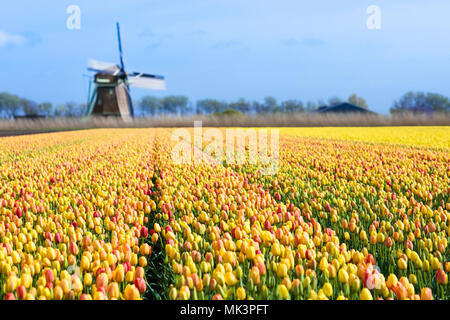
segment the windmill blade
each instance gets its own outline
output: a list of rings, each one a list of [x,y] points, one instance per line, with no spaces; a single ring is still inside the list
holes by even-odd
[[[118,21],[116,24],[117,29],[118,43],[119,50],[120,62],[121,65],[120,66],[122,72],[125,72],[125,69],[123,56],[122,43],[121,41],[120,26]]]
[[[164,77],[162,76],[148,74],[142,73],[131,73],[128,78],[128,82],[131,86],[140,88],[156,90],[164,90],[166,89]]]
[[[93,59],[88,59],[88,64],[87,62],[88,70],[89,70],[97,72],[103,72],[112,73],[114,74],[119,72],[120,71],[119,67],[115,64],[114,63],[98,61]]]

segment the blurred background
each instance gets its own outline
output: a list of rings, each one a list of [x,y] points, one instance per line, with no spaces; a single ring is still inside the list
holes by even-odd
[[[427,114],[450,111],[448,77],[450,70],[450,43],[446,40],[450,30],[448,15],[450,3],[440,0],[339,0],[302,1],[298,0],[195,0],[63,1],[18,1],[3,3],[0,13],[0,117],[9,118],[31,115],[46,117],[81,116],[86,115],[89,87],[93,74],[86,70],[87,58],[93,58],[117,63],[119,59],[115,23],[120,20],[125,64],[128,69],[165,75],[167,88],[164,92],[131,88],[131,94],[136,116],[154,116],[212,114],[300,113],[309,112],[347,102],[382,115],[407,111]],[[74,20],[74,12],[67,9],[72,6],[79,8],[79,16]]]

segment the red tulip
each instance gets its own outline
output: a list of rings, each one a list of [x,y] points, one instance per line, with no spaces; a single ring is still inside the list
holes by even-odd
[[[45,273],[45,275],[47,283],[54,283],[52,282],[56,279],[55,278],[54,274],[53,269],[47,269]]]
[[[105,268],[100,267],[96,270],[95,275],[96,277],[100,277],[98,276],[102,274],[102,273],[106,272]]]
[[[48,240],[52,241],[53,240],[52,237],[51,233],[47,231],[46,233],[45,231],[45,238]]]
[[[141,294],[143,294],[146,290],[146,283],[144,279],[142,278],[136,278],[134,282],[134,284]]]
[[[143,226],[144,227],[141,227],[140,233],[141,237],[146,238],[148,237],[148,228]]]
[[[12,250],[10,245],[6,243],[3,243],[3,247],[6,248],[7,254],[10,255],[11,255],[11,252]]]
[[[19,287],[18,285],[17,291],[17,295],[20,300],[24,299],[26,295],[27,291],[25,287],[26,286],[21,285]]]
[[[129,262],[125,262],[121,264],[125,265],[124,266],[124,269],[125,273],[129,271],[131,271],[132,267],[131,269],[131,264]]]
[[[69,245],[69,249],[72,255],[78,255],[79,251],[78,246],[75,241],[74,243],[72,240]]]
[[[16,215],[20,218],[21,218],[23,214],[22,213],[22,209],[21,208],[17,208],[15,212]]]
[[[80,300],[91,300],[88,295],[89,294],[84,293],[80,296]]]
[[[5,300],[16,300],[16,299],[13,293],[7,293],[5,297]]]
[[[411,250],[413,250],[413,244],[409,239],[407,240],[406,241],[406,247],[410,249]]]
[[[372,254],[368,254],[366,258],[366,263],[371,263],[369,264],[375,265],[375,260],[373,255]]]
[[[393,243],[391,238],[388,236],[387,238],[386,236],[385,243],[386,247],[388,247],[388,248],[392,246]]]
[[[448,279],[447,274],[443,271],[445,270],[439,269],[436,274],[436,281],[440,284],[444,285],[448,283]]]
[[[56,243],[60,243],[62,242],[62,238],[61,234],[57,233],[55,235],[55,239]]]

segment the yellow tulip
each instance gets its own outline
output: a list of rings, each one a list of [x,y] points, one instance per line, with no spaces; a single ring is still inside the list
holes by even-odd
[[[360,300],[373,300],[373,298],[371,292],[366,288],[364,288],[360,293]]]
[[[398,265],[400,270],[406,270],[407,268],[407,262],[402,258],[401,257],[398,261]]]
[[[147,261],[146,257],[142,256],[139,258],[139,266],[143,267],[147,266]]]
[[[285,285],[281,284],[279,285],[278,286],[277,291],[279,295],[281,298],[282,299],[287,299],[289,297],[289,293],[288,290]]]
[[[324,293],[327,297],[331,297],[333,294],[333,290],[332,285],[328,282],[326,282],[323,287],[323,291]]]
[[[92,285],[92,275],[90,273],[86,273],[84,276],[83,283],[85,287],[88,287]]]
[[[281,278],[283,278],[287,276],[287,266],[285,264],[281,263],[279,265],[278,263],[277,270],[277,276]]]
[[[246,297],[246,293],[244,288],[243,287],[239,287],[236,292],[237,298],[240,300],[244,300]]]
[[[341,283],[348,283],[349,278],[348,274],[345,270],[341,268],[338,273],[338,278]]]
[[[231,286],[235,285],[238,281],[234,273],[230,271],[228,272],[226,272],[224,277],[225,279],[225,283],[228,285],[226,286]]]
[[[390,274],[386,283],[387,287],[390,288],[395,287],[397,284],[398,280],[395,274]]]

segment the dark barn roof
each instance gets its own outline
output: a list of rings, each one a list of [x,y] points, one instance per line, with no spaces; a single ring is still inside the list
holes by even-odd
[[[14,115],[14,118],[17,119],[39,119],[46,118],[46,116],[44,115],[35,115],[31,114],[29,115]]]
[[[367,109],[348,103],[341,103],[331,106],[323,106],[316,110],[316,112],[323,113],[370,113],[372,114],[375,113]]]

